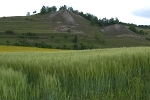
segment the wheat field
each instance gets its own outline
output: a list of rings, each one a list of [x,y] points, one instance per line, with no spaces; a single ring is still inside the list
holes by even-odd
[[[101,49],[90,50],[78,51],[56,52],[47,52],[49,51],[41,52],[35,52],[34,50],[30,52],[1,52],[0,55],[0,100],[149,100],[150,98],[150,47],[132,47],[128,48],[123,48]]]

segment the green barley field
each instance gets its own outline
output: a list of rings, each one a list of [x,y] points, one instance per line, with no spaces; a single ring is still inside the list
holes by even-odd
[[[36,52],[32,51],[28,52],[18,52],[20,51],[14,52],[0,52],[0,100],[150,100],[150,47],[132,47],[128,48],[121,48],[101,49],[78,51],[54,52]]]

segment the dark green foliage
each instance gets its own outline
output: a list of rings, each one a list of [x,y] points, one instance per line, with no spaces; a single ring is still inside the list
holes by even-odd
[[[56,12],[57,10],[58,9],[54,6],[50,7],[47,6],[46,10],[48,14],[49,13]]]
[[[117,24],[119,23],[119,20],[116,16],[115,20],[114,18],[108,19],[106,17],[102,19],[99,19],[95,16],[89,13],[84,14],[83,12],[79,12],[79,15],[90,21],[92,26],[95,26],[96,25],[101,27],[106,26]]]
[[[56,6],[52,6],[52,8],[51,6],[52,12],[56,12],[57,11],[57,7]]]
[[[87,46],[82,43],[80,45],[80,49],[83,50],[89,48]]]
[[[82,43],[78,44],[77,43],[73,45],[73,49],[75,50],[79,50],[92,49],[94,48],[94,45],[86,45]]]
[[[54,35],[51,35],[51,39],[54,39],[55,38]]]
[[[20,43],[16,45],[20,46],[32,46],[31,43],[27,42],[29,41],[23,40],[19,42]]]
[[[68,49],[67,45],[64,44],[62,47],[62,49]]]
[[[150,37],[146,37],[146,39],[150,41]]]
[[[6,41],[7,45],[9,45],[10,41],[6,40],[8,41]]]
[[[94,45],[89,45],[88,47],[89,49],[93,49],[94,47]]]
[[[52,48],[52,46],[53,45],[47,44],[44,42],[38,42],[40,43],[36,42],[31,42],[27,40],[23,40],[21,41],[18,42],[20,43],[16,43],[13,45],[18,46],[26,46],[31,47],[35,46],[33,47],[46,48]]]
[[[36,11],[33,11],[33,14],[36,14]]]
[[[78,37],[76,36],[74,36],[73,43],[77,43],[78,41]]]
[[[78,50],[78,44],[74,44],[73,47],[74,50]]]
[[[11,30],[8,30],[4,32],[9,35],[13,35],[14,33],[15,32]]]
[[[139,25],[136,27],[139,27],[145,29],[150,29],[150,25]]]
[[[47,10],[45,6],[43,6],[40,12],[40,14],[46,14],[47,12]]]
[[[134,32],[137,33],[138,33],[138,31],[134,26],[130,26],[129,29]]]
[[[28,38],[33,39],[37,39],[39,37],[34,33],[29,32],[27,33],[19,34],[19,37],[22,38]]]
[[[53,7],[46,6],[48,7],[43,6],[41,9],[40,14],[44,14],[49,13],[56,12],[57,10],[56,6],[51,6]]]
[[[71,33],[71,29],[67,29],[67,32],[70,33]]]
[[[62,6],[58,9],[61,10],[67,10],[67,6],[65,5],[63,6]]]
[[[140,35],[147,35],[149,33],[147,33],[142,30],[141,30],[137,33]]]
[[[135,26],[130,26],[129,29],[134,32],[140,35],[147,35],[149,33],[146,33],[142,30],[138,31]]]
[[[64,35],[64,38],[67,39],[68,39],[68,35]]]
[[[37,43],[33,44],[37,47],[44,48],[52,48],[52,46],[47,44],[43,42],[39,43]]]

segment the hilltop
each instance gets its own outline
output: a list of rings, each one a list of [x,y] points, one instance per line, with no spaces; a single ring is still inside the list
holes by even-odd
[[[145,38],[148,36],[142,36],[135,33],[129,30],[128,27],[120,24],[109,25],[105,27],[101,27],[96,25],[91,24],[91,22],[85,18],[83,17],[78,13],[74,13],[70,11],[66,10],[60,10],[55,12],[43,14],[37,14],[30,16],[26,16],[6,17],[0,18],[0,44],[11,45],[33,46],[40,47],[52,48],[73,49],[82,49],[103,48],[117,47],[132,46],[148,46],[150,45],[150,41]],[[146,29],[145,30],[149,32],[149,31],[150,30]]]

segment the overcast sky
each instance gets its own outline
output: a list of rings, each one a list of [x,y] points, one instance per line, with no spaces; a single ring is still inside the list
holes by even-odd
[[[32,14],[34,10],[35,11],[39,12],[43,5],[51,7],[52,6],[56,6],[58,10],[59,7],[64,5],[71,6],[76,10],[82,11],[85,13],[89,13],[94,15],[101,19],[105,17],[109,19],[109,18],[114,17],[114,18],[117,17],[120,21],[128,23],[133,23],[139,25],[150,25],[150,0],[1,0],[0,3],[0,17],[9,16],[25,16],[29,11],[31,15]]]

